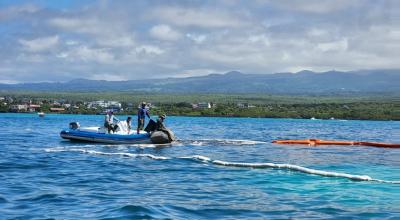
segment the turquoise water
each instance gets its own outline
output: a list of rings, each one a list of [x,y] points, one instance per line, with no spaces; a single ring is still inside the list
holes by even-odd
[[[70,121],[79,121],[82,126],[101,125],[102,116],[70,115],[47,115],[43,118],[30,114],[0,114],[0,219],[166,219],[236,219],[240,218],[253,219],[322,219],[330,218],[373,219],[400,219],[400,183],[390,181],[400,181],[400,150],[355,146],[329,146],[319,147],[276,145],[269,143],[275,139],[301,139],[310,138],[364,141],[400,142],[400,122],[319,120],[224,118],[168,117],[167,123],[181,141],[168,147],[158,147],[151,145],[110,145],[69,142],[58,137],[60,130],[67,127]],[[367,176],[380,181],[356,181],[351,178],[355,176]],[[322,175],[323,170],[338,174],[340,177],[329,177]],[[294,165],[312,169],[310,173],[297,169]],[[284,168],[273,168],[277,164],[286,164]],[[237,167],[233,165],[244,165],[247,167]],[[272,166],[259,166],[267,163]]]

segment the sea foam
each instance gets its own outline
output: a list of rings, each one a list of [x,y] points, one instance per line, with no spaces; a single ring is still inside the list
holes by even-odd
[[[52,148],[44,150],[47,152],[77,152],[94,155],[115,156],[137,158],[147,158],[155,160],[165,160],[182,159],[212,164],[220,166],[230,167],[249,168],[259,168],[257,169],[268,168],[282,169],[289,170],[309,174],[327,177],[335,177],[344,178],[356,181],[370,181],[382,183],[400,184],[400,181],[390,181],[378,179],[373,178],[367,175],[356,175],[352,174],[321,170],[304,167],[298,165],[288,164],[266,163],[255,163],[237,162],[233,162],[218,160],[214,160],[208,157],[201,155],[197,155],[176,157],[172,157],[158,156],[151,154],[139,154],[124,152],[114,152],[116,153],[98,151],[85,149],[78,149],[56,148]]]

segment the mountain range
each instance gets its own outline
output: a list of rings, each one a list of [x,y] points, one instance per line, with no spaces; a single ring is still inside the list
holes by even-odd
[[[245,74],[237,71],[233,71],[222,74],[211,74],[204,76],[181,78],[149,79],[143,80],[111,81],[99,80],[77,79],[65,82],[26,83],[16,84],[0,84],[0,91],[23,91],[52,92],[107,92],[105,91],[120,92],[136,91],[145,92],[172,93],[256,93],[279,94],[330,94],[353,93],[393,93],[400,94],[400,70],[364,70],[344,72],[339,71],[315,72],[305,70],[295,73],[255,74]]]

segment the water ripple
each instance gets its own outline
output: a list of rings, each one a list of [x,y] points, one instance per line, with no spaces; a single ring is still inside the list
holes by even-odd
[[[319,147],[274,145],[269,142],[275,139],[306,139],[310,138],[384,142],[400,142],[400,122],[273,119],[168,117],[167,124],[179,136],[180,142],[169,145],[115,145],[80,143],[62,140],[58,133],[72,121],[79,121],[82,126],[102,124],[103,116],[89,115],[47,115],[43,118],[27,114],[0,114],[0,121],[0,180],[0,219],[339,219],[400,219],[400,190],[396,180],[400,180],[400,151],[362,147],[323,146]]]
[[[333,172],[321,170],[313,169],[296,165],[290,164],[261,163],[254,163],[232,162],[211,159],[205,156],[199,155],[195,155],[191,156],[184,156],[176,158],[175,159],[187,159],[209,163],[222,166],[234,167],[251,168],[270,168],[283,169],[300,172],[308,174],[323,176],[328,177],[339,177],[357,181],[371,181],[383,183],[400,184],[400,181],[390,181],[378,179],[374,179],[367,175],[356,175],[345,173]],[[136,154],[119,152],[117,153],[110,153],[84,149],[45,149],[46,152],[78,152],[95,155],[115,156],[130,157],[136,158],[139,157],[146,157],[155,160],[165,160],[174,159],[169,157],[157,156],[150,154]]]

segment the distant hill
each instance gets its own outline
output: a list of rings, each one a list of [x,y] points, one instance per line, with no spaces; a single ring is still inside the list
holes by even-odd
[[[223,74],[212,74],[204,76],[181,78],[172,78],[145,80],[111,81],[79,79],[72,80],[68,82],[48,83],[0,84],[0,90],[5,91],[39,91],[46,92],[53,91],[66,92],[77,91],[82,92],[109,91],[120,92],[133,91],[154,92],[177,93],[258,93],[281,94],[320,94],[367,93],[393,93],[400,94],[400,70],[361,70],[346,72],[332,71],[317,73],[310,71],[302,71],[295,73],[253,74],[246,74],[234,71]]]

